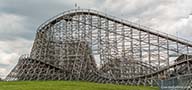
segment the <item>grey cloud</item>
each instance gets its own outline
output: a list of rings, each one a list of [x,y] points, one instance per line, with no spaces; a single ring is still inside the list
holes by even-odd
[[[69,0],[71,1],[65,0],[59,0],[55,1],[51,0],[14,0],[2,0],[0,6],[1,4],[1,7],[0,12],[5,13],[17,15],[23,17],[25,17],[27,20],[23,23],[21,24],[26,27],[24,31],[19,33],[15,34],[15,32],[11,33],[2,33],[5,34],[7,34],[7,35],[0,36],[1,39],[10,39],[13,37],[9,37],[8,34],[10,35],[16,37],[21,37],[29,39],[33,39],[35,33],[34,33],[40,24],[47,20],[53,16],[57,15],[57,14],[70,9],[74,8],[75,3],[79,3],[78,6],[82,6],[82,8],[96,8],[98,7],[94,7],[94,2],[95,3],[97,4],[95,6],[100,3],[100,2],[93,0],[84,0],[80,1],[76,0]],[[92,4],[93,4],[93,5],[89,5]]]
[[[30,25],[24,17],[13,14],[6,13],[2,13],[0,12],[0,35],[1,33],[0,38],[0,40],[8,40],[15,39],[19,38],[32,39],[33,35],[29,34],[32,33],[34,32],[34,30],[30,30]]]
[[[184,17],[186,17],[191,13],[192,7],[190,4],[192,1],[188,0],[144,0],[146,1],[138,0],[127,0],[123,1],[115,0],[106,0],[103,6],[103,8],[113,8],[108,11],[112,14],[116,14],[116,15],[127,19],[134,22],[139,23],[142,25],[148,26],[160,31],[175,35],[177,31],[181,37],[189,40],[189,36],[192,35],[192,33],[188,33],[188,32],[192,32],[192,31],[190,28],[191,26],[189,21],[186,23],[188,24],[177,26],[182,23],[183,16]],[[183,29],[178,29],[178,27],[181,28]],[[188,34],[187,36],[186,31]]]

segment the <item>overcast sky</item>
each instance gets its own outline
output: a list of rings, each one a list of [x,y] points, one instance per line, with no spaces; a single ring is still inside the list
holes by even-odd
[[[171,34],[176,35],[176,32],[178,32],[178,36],[190,40],[192,37],[192,0],[0,0],[0,77],[4,77],[14,67],[17,62],[20,55],[25,54],[29,54],[32,46],[36,31],[37,27],[42,23],[51,17],[57,14],[67,10],[75,8],[75,2],[81,8],[85,8],[98,10],[114,16],[117,16],[124,19],[142,24],[153,28],[160,31]]]

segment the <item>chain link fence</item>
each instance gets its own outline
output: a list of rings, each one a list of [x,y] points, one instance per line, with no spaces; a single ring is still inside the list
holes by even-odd
[[[192,90],[192,74],[188,74],[190,75],[184,75],[171,78],[167,80],[160,80],[158,81],[160,86],[160,90]]]

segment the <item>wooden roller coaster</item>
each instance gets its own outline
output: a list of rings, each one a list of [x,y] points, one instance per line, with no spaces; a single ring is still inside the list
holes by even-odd
[[[137,85],[158,85],[157,80],[167,79],[176,76],[180,75],[191,74],[192,70],[192,42],[164,33],[156,31],[150,28],[112,16],[94,10],[86,9],[74,9],[62,13],[55,16],[44,23],[38,28],[36,36],[30,55],[22,55],[14,69],[10,72],[6,78],[7,81],[16,80],[84,80],[101,83],[107,83]]]

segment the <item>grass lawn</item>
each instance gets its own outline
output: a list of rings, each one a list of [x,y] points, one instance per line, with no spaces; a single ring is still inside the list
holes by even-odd
[[[106,84],[101,84],[88,82],[76,81],[15,81],[13,82],[0,82],[0,90],[159,90],[159,88],[157,87],[139,86],[128,86],[122,85]]]

